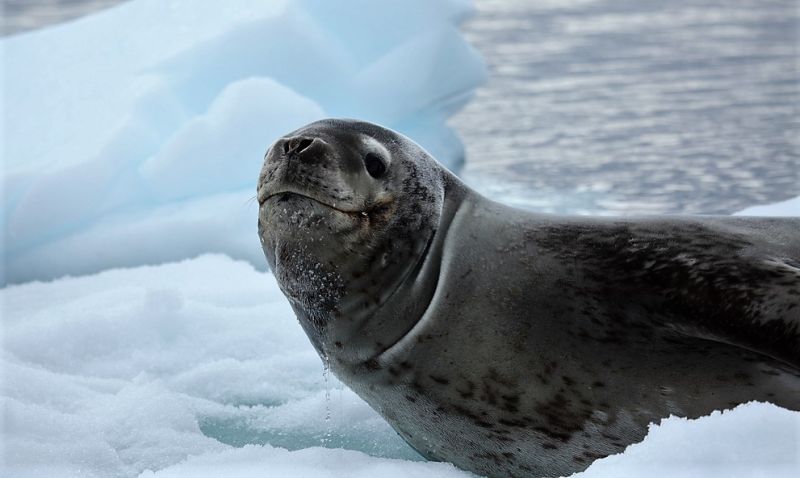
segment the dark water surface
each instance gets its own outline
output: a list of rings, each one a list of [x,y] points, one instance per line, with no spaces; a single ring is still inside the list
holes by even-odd
[[[451,122],[460,132],[467,146],[467,164],[461,173],[469,183],[494,198],[543,211],[602,213],[729,213],[754,204],[772,202],[800,195],[800,0],[477,0],[478,14],[463,27],[468,38],[485,57],[490,67],[491,80]],[[4,0],[4,32],[10,33],[68,19],[114,4],[120,0]]]
[[[453,121],[467,145],[467,165],[462,174],[473,185],[492,196],[542,210],[568,212],[659,213],[729,213],[754,204],[772,202],[800,195],[800,7],[798,0],[598,0],[478,0],[479,13],[465,25],[466,35],[490,63],[491,80]]]
[[[2,35],[10,35],[62,22],[82,16],[95,11],[121,3],[124,0],[2,0]]]

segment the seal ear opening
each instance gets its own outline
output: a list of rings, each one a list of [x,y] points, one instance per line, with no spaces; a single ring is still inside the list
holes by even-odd
[[[377,154],[373,153],[367,153],[364,157],[363,161],[366,169],[370,176],[377,179],[381,177],[385,174],[387,168],[384,162]]]

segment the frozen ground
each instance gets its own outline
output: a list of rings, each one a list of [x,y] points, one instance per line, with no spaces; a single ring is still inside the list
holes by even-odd
[[[109,267],[157,263],[191,257],[204,252],[220,252],[261,266],[259,243],[252,232],[255,219],[254,184],[266,149],[277,137],[315,119],[326,117],[358,117],[403,131],[452,167],[464,159],[461,141],[444,122],[486,77],[482,60],[466,42],[456,26],[472,11],[468,0],[409,1],[237,0],[220,7],[216,1],[134,0],[66,24],[2,39],[4,75],[3,175],[4,201],[0,218],[4,235],[5,281],[12,283],[99,271]]]
[[[256,271],[250,264],[219,255],[205,255],[194,259],[162,265],[105,271],[95,275],[10,286],[0,290],[3,307],[2,395],[3,409],[3,477],[77,476],[102,477],[147,477],[368,476],[469,476],[448,464],[424,462],[362,401],[326,372],[269,273]],[[580,477],[674,476],[689,477],[791,477],[800,469],[800,414],[765,404],[754,403],[694,421],[672,418],[653,428],[643,443],[629,447],[624,453],[597,462]],[[778,213],[800,215],[800,197],[791,209],[783,205]]]

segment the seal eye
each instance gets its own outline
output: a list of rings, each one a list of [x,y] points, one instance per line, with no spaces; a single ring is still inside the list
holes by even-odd
[[[366,170],[373,178],[378,178],[382,176],[386,170],[386,166],[382,160],[374,153],[367,153],[364,158],[364,162]]]

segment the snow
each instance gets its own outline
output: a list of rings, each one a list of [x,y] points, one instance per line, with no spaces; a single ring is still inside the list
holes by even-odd
[[[651,425],[649,434],[643,442],[629,446],[624,453],[607,457],[594,463],[583,473],[572,476],[584,478],[604,478],[656,476],[665,476],[673,478],[706,477],[796,477],[800,467],[800,413],[787,410],[767,404],[751,402],[726,412],[713,412],[709,417],[693,420],[672,417],[661,422],[659,426]]]
[[[2,288],[4,344],[2,357],[4,422],[3,438],[8,476],[134,476],[148,469],[158,470],[193,455],[227,452],[220,460],[230,458],[233,448],[225,444],[268,443],[295,451],[328,443],[368,452],[373,456],[420,459],[373,410],[330,376],[324,378],[321,364],[271,275],[254,270],[249,264],[218,255],[207,255],[193,260],[156,266],[106,271],[96,275]],[[404,462],[388,462],[392,468],[441,470],[448,467]],[[263,454],[264,460],[292,461],[285,449]],[[365,470],[384,461],[363,455]],[[331,464],[339,452],[326,452],[320,462]]]
[[[408,1],[238,0],[221,5],[216,1],[138,0],[65,24],[0,40],[4,67],[3,184],[4,284],[95,272],[112,267],[152,264],[189,258],[204,252],[220,252],[265,268],[253,227],[256,218],[255,183],[265,151],[278,136],[322,117],[355,117],[380,123],[407,134],[451,167],[463,159],[463,146],[444,121],[467,101],[486,74],[482,60],[462,37],[457,25],[473,10],[469,0]]]
[[[757,216],[800,216],[800,197],[791,199],[772,204],[753,206],[747,208],[741,211],[739,211],[734,215]]]
[[[350,477],[357,478],[426,478],[434,476],[441,478],[465,478],[471,475],[458,470],[452,464],[411,462],[393,459],[376,459],[362,453],[348,450],[334,450],[322,448],[311,448],[290,452],[286,450],[266,446],[260,447],[249,445],[240,449],[191,458],[185,462],[154,473],[149,471],[142,474],[140,478],[180,478],[184,477],[211,478],[226,476],[261,478],[265,476],[283,477],[328,478]]]

